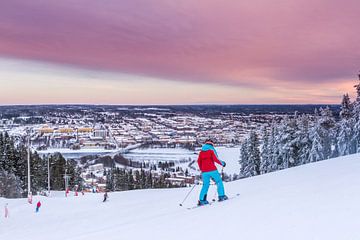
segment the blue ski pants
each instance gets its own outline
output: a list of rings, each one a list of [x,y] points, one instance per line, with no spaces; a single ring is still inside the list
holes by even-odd
[[[214,179],[212,180],[216,183],[217,187],[218,196],[224,196],[225,194],[223,182],[221,176],[217,170],[213,171],[207,172],[203,172],[202,174],[202,177],[203,185],[201,190],[199,199],[200,201],[205,200],[208,190],[210,186],[210,179]]]

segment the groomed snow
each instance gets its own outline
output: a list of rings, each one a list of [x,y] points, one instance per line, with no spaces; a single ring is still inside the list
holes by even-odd
[[[43,240],[118,239],[170,239],[174,240],[195,239],[204,239],[217,240],[221,239],[296,240],[355,240],[360,239],[360,160],[360,155],[353,155],[307,165],[257,177],[245,179],[224,184],[228,195],[241,194],[238,198],[229,201],[191,210],[178,206],[189,189],[145,190],[111,193],[109,202],[102,203],[102,195],[89,193],[84,196],[66,198],[57,196],[51,198],[35,197],[34,204],[39,199],[43,202],[39,213],[35,214],[35,204],[31,205],[27,204],[25,199],[10,200],[0,199],[0,207],[9,202],[10,218],[6,219],[1,214],[0,223],[0,239],[13,240],[31,239]],[[190,206],[195,204],[200,188],[198,185],[185,205]],[[213,196],[213,185],[209,197]]]

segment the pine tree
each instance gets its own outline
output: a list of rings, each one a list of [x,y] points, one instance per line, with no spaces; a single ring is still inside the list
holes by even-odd
[[[110,191],[114,191],[114,184],[113,171],[115,170],[111,169],[107,169],[109,170],[105,170],[104,174],[106,175],[106,189]]]
[[[270,172],[270,167],[271,163],[270,161],[271,157],[270,154],[269,137],[269,133],[266,128],[263,128],[262,131],[262,138],[263,142],[261,148],[261,157],[260,170],[260,174],[264,174]]]
[[[153,186],[153,182],[152,175],[151,171],[148,171],[146,174],[146,181],[145,188],[152,188]]]
[[[137,170],[135,170],[134,173],[135,178],[134,181],[134,189],[141,189],[141,181],[140,172]]]
[[[353,126],[353,131],[352,141],[355,146],[355,152],[360,152],[360,74],[357,76],[359,77],[358,84],[357,84],[354,86],[356,90],[357,96],[355,101],[353,102],[352,107],[352,120],[354,125]]]
[[[66,161],[60,153],[54,153],[50,158],[51,168],[50,166],[51,176],[51,185],[53,190],[65,190],[65,185],[64,178],[66,166]]]
[[[131,190],[135,189],[134,182],[134,178],[132,170],[130,169],[128,173],[128,179],[127,183],[128,185],[128,189]]]
[[[327,107],[323,109],[321,107],[320,112],[320,116],[321,114],[320,120],[321,130],[323,142],[323,146],[324,154],[325,159],[329,159],[332,155],[332,146],[334,145],[335,133],[335,126],[336,126],[334,117],[333,116],[332,112],[329,107]]]
[[[309,162],[314,162],[319,161],[325,159],[324,154],[322,139],[321,134],[321,127],[319,119],[319,116],[316,116],[316,120],[314,125],[311,129],[310,134],[310,138],[312,142],[312,145],[310,151],[309,158]]]
[[[285,169],[294,166],[296,166],[299,160],[299,140],[297,136],[298,131],[296,121],[297,115],[296,115],[291,120],[289,117],[285,117],[285,118],[281,123],[279,128],[279,132],[280,156],[278,163],[278,167],[281,169]]]
[[[257,133],[253,131],[251,131],[248,138],[247,144],[244,146],[247,150],[248,157],[241,163],[243,164],[241,169],[243,176],[248,177],[258,175],[260,174],[260,161],[261,163],[260,154],[260,145]]]
[[[14,173],[9,173],[6,171],[2,169],[0,169],[0,197],[13,198],[17,198],[22,196],[23,192],[22,188],[21,187],[21,183],[20,178],[16,177]]]
[[[312,142],[310,138],[310,121],[308,116],[304,115],[297,120],[298,129],[299,143],[299,150],[300,148],[299,155],[299,165],[306,164],[310,162],[309,158],[312,145]]]
[[[240,175],[243,177],[248,177],[246,173],[245,175],[245,169],[247,168],[248,162],[248,140],[246,137],[240,147],[240,157],[239,161],[240,167]]]
[[[354,134],[353,130],[354,122],[353,123],[351,104],[348,94],[345,94],[342,100],[340,116],[340,120],[337,124],[337,129],[335,149],[336,153],[333,154],[333,157],[336,157],[337,155],[342,156],[354,153],[356,152],[356,144],[354,141]]]
[[[270,130],[269,141],[269,161],[270,165],[268,171],[269,172],[277,171],[278,169],[278,160],[280,155],[278,135],[277,123],[274,120],[271,124]]]
[[[39,192],[46,189],[47,183],[47,166],[44,159],[43,159],[35,152],[30,155],[30,159],[31,173],[32,177],[31,178],[31,191],[34,193]]]
[[[140,185],[141,189],[143,189],[147,188],[146,185],[146,175],[144,170],[142,168],[140,171]]]

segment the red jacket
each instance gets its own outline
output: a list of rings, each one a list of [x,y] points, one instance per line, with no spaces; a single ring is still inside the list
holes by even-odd
[[[198,160],[198,165],[202,173],[203,172],[208,172],[212,171],[217,170],[216,165],[215,167],[215,162],[219,164],[220,165],[222,165],[221,161],[219,160],[213,150],[208,150],[206,151],[202,151],[199,153]]]
[[[37,207],[40,208],[41,206],[40,200],[37,204]]]

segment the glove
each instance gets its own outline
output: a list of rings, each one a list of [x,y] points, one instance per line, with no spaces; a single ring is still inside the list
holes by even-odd
[[[226,166],[226,162],[222,161],[222,166],[225,167]]]

